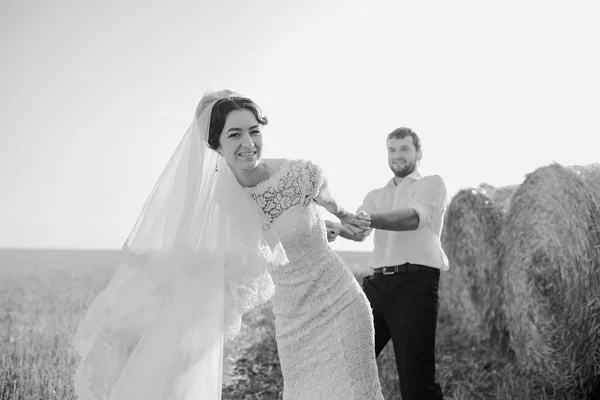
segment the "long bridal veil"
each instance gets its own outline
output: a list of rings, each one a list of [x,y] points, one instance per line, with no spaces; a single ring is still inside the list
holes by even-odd
[[[263,230],[258,210],[238,183],[223,158],[206,146],[212,106],[219,99],[238,95],[230,91],[206,92],[197,108],[194,119],[151,193],[121,252],[121,261],[106,289],[97,296],[84,317],[73,341],[74,347],[81,356],[74,378],[75,389],[82,400],[180,400],[221,399],[223,344],[239,332],[243,312],[269,299],[275,289],[267,269],[287,262],[281,243],[273,232]]]

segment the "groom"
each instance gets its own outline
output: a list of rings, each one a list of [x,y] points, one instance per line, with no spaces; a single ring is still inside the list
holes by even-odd
[[[443,399],[441,388],[435,377],[435,344],[440,270],[448,270],[448,261],[440,243],[440,235],[447,202],[447,192],[443,179],[437,175],[422,177],[417,170],[422,156],[420,138],[409,128],[398,128],[389,134],[386,141],[389,166],[394,175],[388,184],[367,194],[355,218],[342,227],[339,236],[361,242],[375,228],[374,247],[370,262],[374,274],[363,279],[363,288],[372,306],[375,328],[375,350],[377,356],[391,338],[393,344],[399,377],[402,400],[436,400]]]

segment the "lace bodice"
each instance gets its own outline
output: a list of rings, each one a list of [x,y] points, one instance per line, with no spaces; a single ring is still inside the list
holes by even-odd
[[[253,187],[245,188],[250,196],[262,210],[263,220],[265,229],[270,228],[275,221],[286,211],[295,206],[307,206],[314,200],[323,181],[322,172],[319,166],[309,161],[301,160],[291,160],[285,159],[277,172],[268,179]]]

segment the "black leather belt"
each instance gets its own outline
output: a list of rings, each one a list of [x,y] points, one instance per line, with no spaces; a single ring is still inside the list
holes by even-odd
[[[431,267],[415,264],[406,263],[401,265],[381,267],[372,269],[374,274],[392,275],[396,273],[411,272],[429,270],[431,270]]]

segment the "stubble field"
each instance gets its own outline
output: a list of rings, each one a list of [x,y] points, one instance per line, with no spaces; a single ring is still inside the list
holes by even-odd
[[[0,400],[68,400],[76,398],[70,381],[78,358],[69,344],[83,314],[96,294],[105,287],[116,265],[118,252],[100,251],[0,250]],[[470,339],[455,322],[456,318],[447,312],[441,297],[438,324],[437,351],[438,377],[447,399],[462,400],[496,399],[501,400],[537,399],[560,400],[580,398],[553,391],[534,377],[519,373],[509,355],[499,352],[492,346]],[[246,314],[241,334],[229,347],[229,357],[226,362],[228,375],[223,391],[223,399],[280,399],[283,385],[274,336],[273,315],[268,304]],[[392,348],[388,345],[378,360],[381,381],[386,399],[400,399]],[[356,252],[339,252],[350,268],[360,280],[368,259],[368,253]]]

